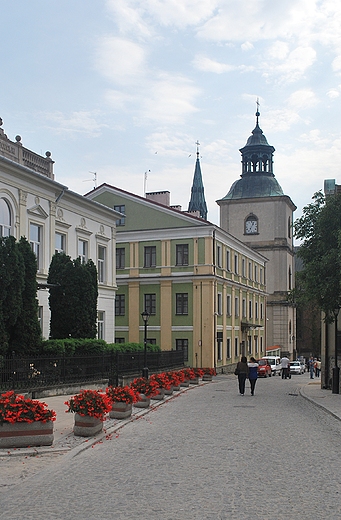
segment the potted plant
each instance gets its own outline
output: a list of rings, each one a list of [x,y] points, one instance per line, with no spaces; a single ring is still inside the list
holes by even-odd
[[[136,392],[138,399],[134,404],[135,407],[143,408],[147,408],[149,406],[151,397],[157,394],[158,390],[158,383],[154,380],[144,378],[140,377],[135,379],[130,385],[132,389]]]
[[[202,368],[203,372],[204,372],[202,377],[203,381],[212,381],[212,377],[215,376],[216,376],[216,369],[214,368]]]
[[[118,419],[122,419],[126,418],[130,416],[132,412],[132,404],[138,401],[137,395],[135,390],[129,386],[122,386],[113,387],[115,386],[109,386],[106,390],[106,394],[108,398],[112,405],[109,414],[110,418]]]
[[[151,399],[158,400],[162,400],[164,397],[165,393],[165,389],[170,390],[171,386],[171,382],[170,384],[168,377],[164,374],[166,373],[156,373],[158,374],[153,374],[150,378],[151,380],[156,382],[158,391],[155,395],[151,397]]]
[[[49,410],[46,403],[31,399],[15,393],[13,390],[0,395],[0,448],[52,445],[53,441],[53,423],[56,419],[56,414],[53,410]]]
[[[185,378],[183,372],[181,371],[170,371],[172,372],[168,372],[167,375],[169,378],[173,386],[173,390],[177,391],[180,390],[180,386],[182,382],[183,382]]]
[[[68,407],[67,412],[75,413],[74,434],[78,436],[91,436],[95,435],[103,429],[103,423],[105,414],[109,412],[111,408],[111,403],[108,397],[105,393],[95,390],[82,390],[80,393],[70,398],[70,400],[65,402]]]

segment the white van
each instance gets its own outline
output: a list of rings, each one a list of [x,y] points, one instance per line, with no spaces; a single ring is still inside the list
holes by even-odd
[[[281,375],[281,368],[280,357],[278,356],[263,356],[262,360],[263,359],[267,359],[271,367],[272,373],[272,375],[277,375],[275,374]]]

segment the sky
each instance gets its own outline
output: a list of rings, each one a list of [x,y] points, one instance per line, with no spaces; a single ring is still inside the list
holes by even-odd
[[[196,141],[200,142],[199,152],[209,220],[219,226],[219,208],[215,201],[224,197],[241,173],[241,149],[255,126],[256,100],[260,103],[260,125],[270,145],[274,146],[274,173],[284,192],[298,206],[293,218],[298,218],[316,191],[323,190],[324,179],[334,179],[341,184],[341,0],[161,0],[18,0],[14,2],[0,0],[1,42],[0,67],[0,115],[5,133],[12,141],[19,133],[24,146],[44,156],[48,149],[54,162],[55,180],[82,195],[105,182],[143,197],[144,192],[169,190],[172,204],[188,208],[196,158]]]

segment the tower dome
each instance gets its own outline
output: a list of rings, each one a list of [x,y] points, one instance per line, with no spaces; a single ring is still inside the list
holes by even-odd
[[[259,125],[259,118],[260,114],[257,109],[256,116],[256,125],[245,146],[239,150],[242,155],[242,171],[241,178],[233,183],[228,193],[222,200],[227,199],[236,199],[281,196],[283,192],[281,187],[273,174],[273,155],[275,148],[269,144]]]

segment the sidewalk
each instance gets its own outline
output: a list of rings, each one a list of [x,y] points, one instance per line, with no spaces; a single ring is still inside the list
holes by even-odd
[[[341,420],[341,394],[333,394],[331,390],[321,389],[321,380],[317,378],[312,380],[307,384],[301,387],[299,391],[301,396],[312,402],[316,405],[324,409],[336,418]]]

